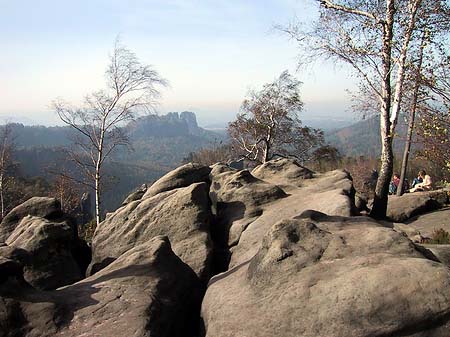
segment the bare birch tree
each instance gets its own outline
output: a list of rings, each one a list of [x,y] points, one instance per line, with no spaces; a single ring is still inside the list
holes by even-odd
[[[301,26],[296,24],[282,29],[298,41],[308,53],[308,57],[319,58],[331,58],[351,65],[360,78],[378,99],[380,119],[381,149],[381,168],[375,191],[373,206],[371,215],[376,218],[382,218],[386,216],[388,189],[393,169],[393,152],[392,145],[395,129],[398,121],[404,89],[405,75],[410,54],[410,41],[418,38],[417,20],[423,10],[438,13],[448,12],[447,1],[416,0],[392,0],[372,1],[350,0],[315,0],[320,6],[320,16],[311,30],[304,31]]]
[[[295,157],[301,161],[305,160],[314,149],[323,144],[323,135],[322,131],[303,126],[298,116],[303,107],[299,90],[300,82],[285,71],[274,82],[264,85],[261,91],[250,91],[249,95],[242,104],[241,111],[234,122],[229,123],[228,132],[232,140],[232,145],[240,157],[263,164],[275,156],[290,156]]]
[[[95,209],[97,226],[101,221],[101,200],[103,176],[103,165],[117,147],[128,145],[128,138],[121,126],[143,112],[151,112],[159,95],[158,86],[166,86],[166,81],[150,66],[141,64],[135,54],[116,41],[106,73],[107,86],[105,90],[101,90],[86,96],[84,105],[80,107],[73,107],[60,100],[54,103],[54,108],[62,121],[76,131],[77,135],[74,144],[74,148],[68,151],[70,158],[78,167],[87,180],[81,182],[95,190]]]

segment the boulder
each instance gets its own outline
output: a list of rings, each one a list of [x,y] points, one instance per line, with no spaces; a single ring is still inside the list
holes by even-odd
[[[54,336],[57,331],[57,326],[59,319],[57,313],[57,306],[54,302],[53,296],[49,295],[51,292],[44,292],[34,289],[24,280],[23,273],[23,267],[20,262],[0,257],[0,337],[27,337]]]
[[[114,336],[195,337],[198,326],[198,314],[201,297],[201,286],[194,272],[173,253],[167,238],[158,236],[128,251],[100,272],[75,284],[53,291],[41,292],[28,287],[17,276],[18,271],[12,266],[5,266],[0,258],[0,270],[7,268],[13,269],[8,279],[0,285],[0,337],[24,336],[28,337],[39,336],[45,337],[56,336],[76,337],[81,336]]]
[[[157,235],[167,235],[171,241],[174,252],[197,273],[199,277],[205,280],[209,277],[211,264],[212,244],[210,239],[209,228],[211,220],[211,213],[208,195],[208,183],[194,183],[190,186],[159,193],[151,197],[145,196],[141,199],[130,203],[109,214],[103,222],[96,229],[92,242],[93,258],[87,273],[91,275],[101,269],[132,248],[148,241]]]
[[[258,166],[252,170],[252,175],[262,180],[278,185],[293,185],[298,187],[302,186],[304,180],[313,178],[314,172],[302,166],[296,161],[294,159],[281,158],[272,160]]]
[[[207,337],[281,336],[285,337],[348,336],[362,337],[377,336],[447,336],[450,328],[450,302],[448,296],[450,289],[450,269],[439,262],[433,254],[413,244],[406,236],[365,217],[352,218],[328,217],[322,213],[308,212],[301,215],[301,219],[282,220],[274,224],[263,238],[260,248],[252,258],[211,279],[202,304],[202,317]]]
[[[63,213],[61,209],[61,206],[58,200],[54,198],[42,197],[33,197],[13,209],[5,216],[0,224],[0,242],[4,242],[14,230],[18,223],[27,215],[41,217],[49,220],[63,218]]]
[[[74,234],[73,227],[67,221],[57,222],[38,217],[26,216],[20,222],[6,241],[6,246],[0,248],[0,256],[6,257],[20,262],[24,267],[24,277],[26,281],[36,288],[45,290],[53,289],[76,282],[83,278],[87,265],[81,262],[77,253],[79,253],[80,245],[78,238]]]
[[[263,238],[272,225],[275,219],[288,218],[292,218],[299,215],[303,212],[310,209],[331,215],[340,216],[350,216],[355,213],[353,184],[350,175],[345,171],[338,170],[316,175],[311,179],[305,179],[301,187],[293,187],[289,190],[289,194],[285,198],[276,200],[264,206],[264,212],[248,224],[242,232],[236,245],[231,249],[232,253],[230,262],[230,266],[236,266],[247,261],[255,255]]]
[[[279,187],[256,178],[248,170],[236,170],[224,164],[215,164],[212,168],[210,176],[211,182],[210,195],[217,220],[214,228],[216,241],[221,241],[225,245],[231,246],[237,243],[241,234],[249,224],[262,214],[264,205],[287,196],[285,192]]]
[[[192,184],[202,182],[208,182],[209,180],[208,176],[211,170],[208,166],[203,166],[198,164],[192,163],[188,163],[168,173],[159,179],[153,184],[148,188],[143,197],[148,198],[154,196],[159,193],[175,189],[177,188],[186,187]]]
[[[436,210],[444,206],[448,203],[448,192],[443,190],[437,190],[433,191],[428,191],[411,193],[407,193],[400,196],[393,195],[389,197],[387,209],[387,217],[391,220],[397,222],[403,222],[415,216]]]
[[[414,217],[406,221],[406,224],[403,226],[406,226],[425,237],[430,238],[432,237],[435,230],[442,229],[450,233],[450,208],[446,208],[438,210],[432,212]]]

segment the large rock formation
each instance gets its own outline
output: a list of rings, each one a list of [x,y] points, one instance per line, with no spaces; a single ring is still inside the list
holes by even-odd
[[[390,196],[388,202],[387,215],[392,221],[399,222],[403,222],[415,216],[441,208],[448,203],[448,191],[442,190],[437,190],[433,191],[427,191],[423,192],[407,193],[401,196]]]
[[[23,218],[28,215],[44,218],[50,220],[59,219],[64,216],[59,202],[56,198],[40,197],[33,197],[13,209],[5,216],[0,224],[0,242],[4,242],[14,230],[21,220]]]
[[[199,277],[205,280],[210,276],[212,245],[210,240],[209,229],[211,220],[210,203],[208,197],[209,186],[206,182],[192,184],[187,187],[174,189],[148,197],[144,195],[142,199],[131,202],[120,208],[116,212],[109,214],[106,218],[97,228],[92,241],[93,256],[89,271],[92,274],[103,268],[127,251],[140,244],[144,243],[158,235],[167,235],[171,241],[174,252],[197,273]]]
[[[0,247],[0,256],[6,257],[18,261],[24,265],[24,276],[25,280],[38,289],[54,289],[78,281],[84,277],[84,273],[83,266],[79,264],[75,256],[76,250],[80,244],[78,239],[74,234],[73,228],[67,221],[59,222],[54,222],[38,217],[27,216],[23,218],[16,228],[6,241],[6,246]]]
[[[448,294],[450,290],[450,269],[437,262],[433,255],[417,247],[403,235],[367,219],[359,219],[318,216],[308,218],[284,220],[274,224],[265,236],[256,255],[244,263],[212,279],[202,305],[202,315],[207,336],[235,337],[292,336],[448,336],[450,309]],[[322,219],[315,221],[310,218]]]
[[[209,167],[191,163],[188,163],[168,173],[162,177],[153,184],[148,188],[143,196],[144,198],[148,198],[156,195],[160,193],[182,187],[186,187],[194,183],[203,182],[208,182],[209,178],[208,176],[211,170]]]
[[[210,195],[217,220],[215,226],[216,236],[221,238],[225,244],[231,246],[237,243],[241,234],[251,222],[263,213],[264,205],[279,199],[286,197],[286,193],[279,187],[256,178],[248,170],[235,170],[223,164],[217,164],[212,167]]]
[[[280,158],[275,160],[269,161],[255,168],[252,172],[253,175],[258,178],[264,180],[269,181],[278,185],[295,185],[293,186],[301,187],[304,179],[311,179],[314,175],[312,171],[300,165],[293,159]]]
[[[0,337],[27,336],[65,336],[69,337],[90,336],[141,336],[164,337],[193,337],[198,323],[197,315],[201,298],[200,285],[195,273],[174,254],[166,237],[156,237],[151,240],[130,250],[97,274],[75,284],[50,292],[42,292],[32,289],[23,281],[19,265],[11,260],[0,259]]]
[[[145,186],[129,195],[121,207],[107,217],[97,228],[92,242],[93,256],[87,278],[54,290],[42,291],[49,283],[52,289],[60,284],[58,271],[67,276],[69,283],[76,281],[71,272],[79,263],[71,246],[77,242],[75,227],[49,200],[43,200],[39,208],[36,200],[16,209],[0,227],[5,242],[0,242],[0,337],[70,336],[203,337],[333,336],[380,337],[384,336],[447,337],[450,326],[450,251],[448,245],[416,245],[408,238],[418,234],[428,234],[432,222],[444,222],[448,213],[420,216],[407,223],[379,222],[357,214],[352,179],[346,171],[338,170],[321,174],[310,171],[292,160],[281,159],[265,163],[251,171],[234,169],[222,164],[209,167],[187,164],[169,173],[149,187]],[[415,194],[399,200],[391,198],[400,218],[412,216],[432,202],[441,205],[447,197],[441,194]],[[206,289],[200,313],[200,303]],[[224,271],[210,279],[215,272]]]
[[[352,215],[355,209],[354,202],[354,190],[351,178],[347,172],[338,170],[322,174],[316,174],[310,179],[299,176],[298,181],[291,180],[293,185],[283,185],[283,188],[289,193],[286,198],[276,200],[266,205],[261,215],[250,222],[240,236],[237,244],[232,249],[232,254],[230,263],[230,267],[238,265],[248,260],[255,255],[264,236],[271,227],[275,219],[291,218],[297,216],[306,210],[311,209],[331,215],[344,216],[348,216]],[[283,181],[282,177],[277,177],[276,174],[271,174],[268,182]],[[284,171],[291,172],[297,168],[290,169],[286,168],[278,174],[282,176]]]
[[[5,243],[0,246],[0,256],[17,262],[23,265],[25,280],[36,288],[45,290],[53,289],[76,282],[84,277],[86,269],[90,261],[90,251],[85,242],[78,238],[77,230],[74,220],[64,214],[58,201],[52,198],[32,198],[13,209],[4,219],[1,225]]]

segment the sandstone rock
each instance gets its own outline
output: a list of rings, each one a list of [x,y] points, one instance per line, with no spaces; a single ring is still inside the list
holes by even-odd
[[[145,184],[143,184],[140,188],[133,192],[129,195],[126,198],[123,202],[121,206],[123,206],[129,204],[130,202],[139,200],[143,197],[147,190],[147,185]]]
[[[273,201],[286,197],[286,193],[279,187],[268,183],[254,177],[249,171],[245,170],[239,171],[222,164],[215,164],[212,168],[211,175],[211,186],[209,194],[213,204],[213,208],[217,216],[217,222],[214,228],[217,241],[223,238],[223,244],[231,246],[237,243],[242,232],[249,224],[262,214],[263,206]]]
[[[450,208],[446,208],[444,209],[438,210],[425,214],[417,216],[406,221],[406,224],[404,225],[410,228],[419,233],[425,237],[432,237],[434,231],[438,229],[442,229],[450,233]]]
[[[246,227],[239,238],[238,244],[232,248],[232,254],[230,262],[230,266],[236,266],[247,261],[255,255],[260,245],[262,239],[273,224],[275,220],[283,218],[292,218],[299,215],[303,212],[310,209],[337,216],[350,216],[355,213],[354,198],[354,190],[351,178],[347,172],[341,170],[337,170],[321,174],[316,174],[314,178],[304,180],[302,187],[290,188],[288,197],[271,202],[271,203],[264,206],[264,212]]]
[[[144,197],[140,200],[132,202],[120,208],[116,212],[109,214],[106,218],[97,228],[92,241],[93,258],[88,273],[92,274],[103,268],[127,251],[140,244],[144,243],[158,235],[167,235],[171,241],[174,252],[197,273],[199,277],[205,280],[209,277],[211,262],[212,244],[210,239],[209,230],[211,219],[210,203],[208,197],[208,183],[197,183],[186,187],[159,193],[152,197]]]
[[[448,336],[450,309],[448,294],[450,290],[450,269],[437,261],[435,257],[414,244],[404,235],[364,217],[353,218],[329,217],[313,211],[302,215],[305,219],[283,220],[275,224],[264,237],[261,247],[253,258],[216,277],[211,280],[202,305],[202,316],[207,337],[281,336],[285,337],[378,336]]]
[[[59,218],[63,216],[60,204],[58,200],[54,198],[42,197],[33,197],[10,211],[4,218],[0,224],[0,242],[4,242],[14,230],[17,225],[21,220],[23,218],[28,215],[40,217],[50,220]]]
[[[119,336],[194,337],[198,322],[197,317],[200,304],[201,288],[198,279],[191,269],[186,265],[171,251],[167,237],[155,237],[149,241],[128,251],[114,262],[95,275],[77,283],[54,291],[42,292],[29,288],[13,277],[0,284],[0,333],[1,337],[24,336],[28,337],[37,336],[47,337],[54,336],[78,337],[83,336]],[[0,259],[0,271],[4,264]]]
[[[57,288],[80,280],[84,275],[86,265],[81,265],[75,256],[79,248],[78,238],[74,234],[73,227],[66,221],[60,222],[56,222],[37,217],[25,216],[20,222],[6,241],[7,246],[0,248],[0,255],[18,261],[24,265],[24,279],[36,288],[45,290]]]
[[[398,222],[403,222],[412,217],[438,209],[448,203],[448,195],[446,191],[440,190],[434,191],[419,192],[411,193],[407,193],[401,196],[389,196],[387,212],[387,217],[393,221]]]
[[[252,171],[252,175],[262,180],[278,185],[293,185],[299,187],[303,185],[303,180],[313,178],[314,172],[300,165],[294,159],[281,158],[279,159],[271,160],[257,167]]]
[[[211,170],[208,166],[204,166],[197,164],[192,163],[188,163],[168,173],[155,182],[153,185],[148,188],[143,197],[148,198],[153,196],[159,193],[175,189],[177,188],[186,187],[192,184],[202,182],[208,182],[209,179],[208,176]]]
[[[0,337],[12,337],[21,336],[25,337],[52,336],[57,330],[58,315],[55,314],[57,307],[49,293],[36,290],[26,283],[23,277],[23,266],[17,261],[0,257]]]
[[[427,249],[431,251],[439,260],[441,262],[449,267],[450,267],[450,244],[424,244],[423,246]]]

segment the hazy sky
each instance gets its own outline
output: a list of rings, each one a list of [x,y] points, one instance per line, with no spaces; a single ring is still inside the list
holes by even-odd
[[[120,33],[122,43],[135,52],[143,64],[152,64],[172,85],[163,91],[159,112],[191,110],[196,113],[201,125],[232,120],[249,88],[259,89],[263,84],[271,81],[285,69],[295,72],[298,52],[295,43],[272,28],[276,24],[287,24],[295,18],[306,21],[315,15],[317,9],[306,4],[313,1],[291,0],[80,0],[75,1],[57,0],[0,0],[0,117],[42,124],[57,124],[58,120],[50,108],[51,101],[60,97],[77,104],[89,92],[103,88],[104,74],[115,38]],[[320,64],[307,72],[299,72],[295,75],[303,82],[302,91],[306,110],[303,116],[348,116],[348,96],[344,90],[353,86],[347,72],[336,70],[330,65]]]

